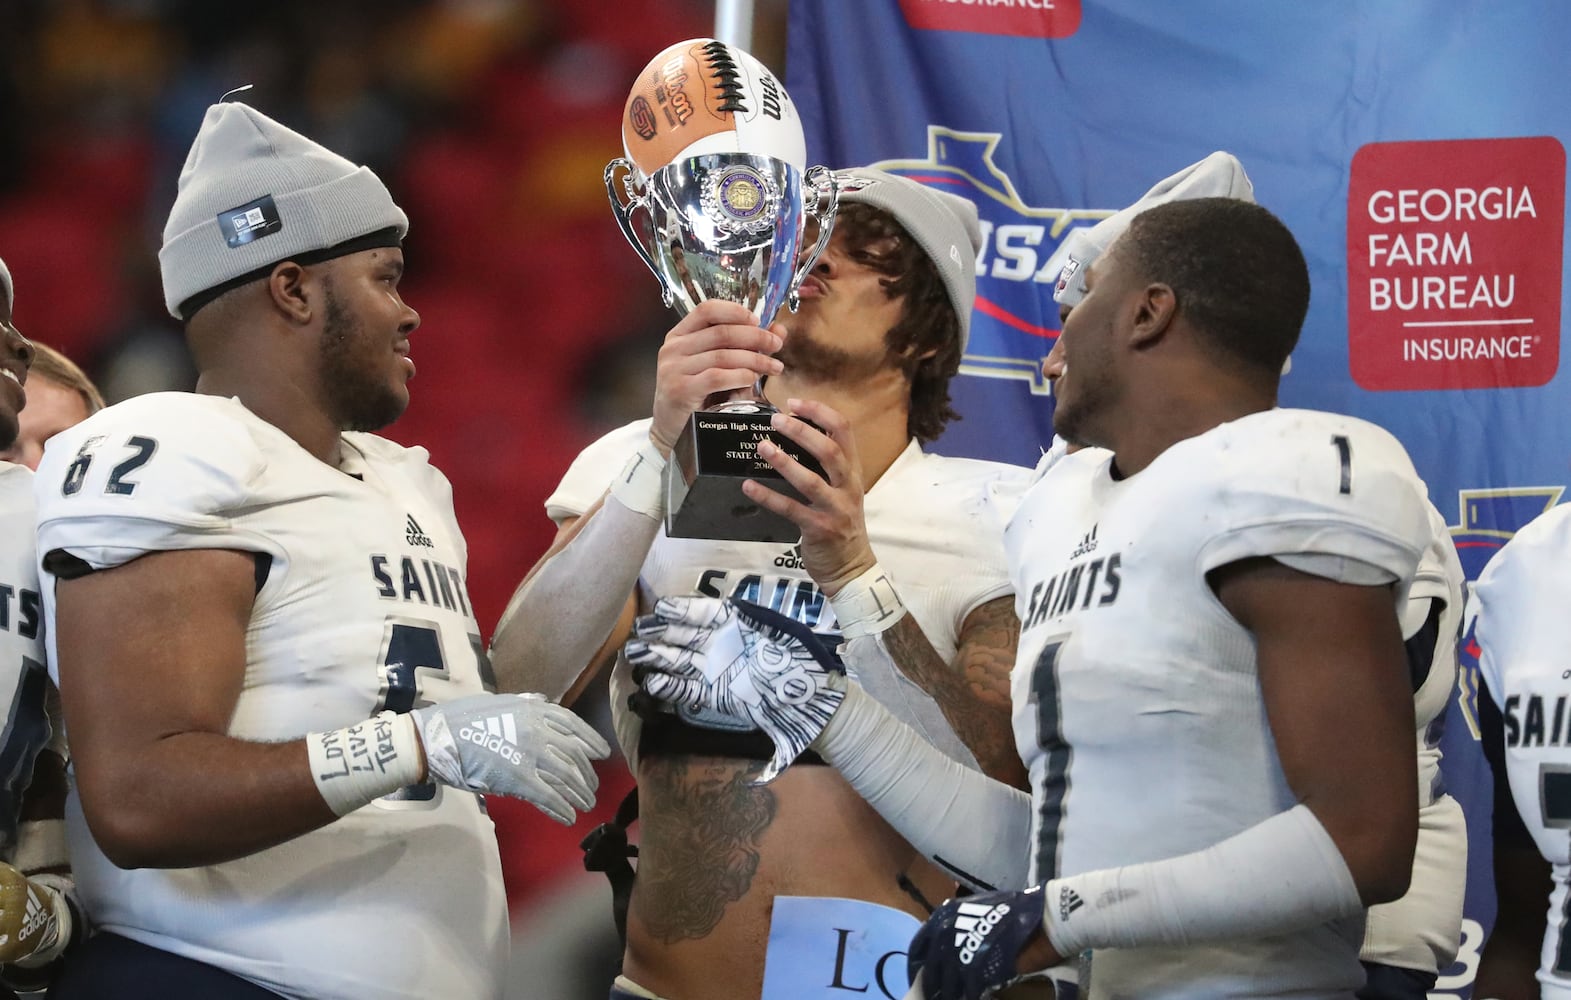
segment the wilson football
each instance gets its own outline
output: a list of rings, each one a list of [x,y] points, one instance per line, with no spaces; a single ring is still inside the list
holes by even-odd
[[[626,103],[622,124],[623,143],[627,156],[645,176],[678,159],[710,153],[741,152],[784,159],[800,170],[805,169],[805,142],[799,118],[784,88],[773,73],[747,52],[714,39],[693,39],[672,45],[653,58],[637,78]]]

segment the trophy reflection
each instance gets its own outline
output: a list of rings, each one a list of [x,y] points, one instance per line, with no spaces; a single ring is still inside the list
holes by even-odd
[[[625,236],[659,280],[665,303],[685,314],[705,299],[724,299],[746,306],[760,326],[768,327],[783,304],[795,312],[798,288],[829,242],[838,201],[834,175],[822,165],[804,170],[805,152],[800,125],[778,81],[746,53],[711,39],[673,45],[650,63],[633,90],[624,122],[624,143],[645,156],[617,158],[607,165],[604,177],[613,212]],[[761,382],[691,416],[665,469],[666,533],[673,537],[779,542],[797,541],[800,531],[788,520],[758,506],[740,488],[747,478],[767,480],[770,487],[801,501],[801,495],[755,452],[758,441],[768,438],[820,475],[817,461],[770,428],[771,405],[764,399]],[[710,116],[726,127],[686,143],[687,135],[668,136],[672,124],[704,126],[699,108],[716,109]],[[682,144],[680,155],[655,168],[640,139]],[[737,151],[753,136],[761,152]]]

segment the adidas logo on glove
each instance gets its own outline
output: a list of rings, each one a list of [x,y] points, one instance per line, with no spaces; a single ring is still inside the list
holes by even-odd
[[[955,924],[956,934],[955,943],[960,949],[959,957],[962,964],[970,964],[985,941],[986,937],[1012,909],[1008,904],[991,905],[972,903],[961,903]]]
[[[514,718],[509,714],[490,717],[463,727],[458,734],[459,738],[496,754],[516,766],[521,765],[523,758],[517,747],[518,737]]]
[[[23,924],[19,934],[19,940],[25,940],[39,931],[48,918],[52,914],[52,910],[42,905],[35,890],[29,887],[27,894],[27,902]]]

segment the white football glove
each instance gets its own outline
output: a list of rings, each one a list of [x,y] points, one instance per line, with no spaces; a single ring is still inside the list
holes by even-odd
[[[575,820],[574,810],[592,809],[598,779],[590,760],[607,758],[610,746],[593,728],[571,711],[536,694],[478,694],[412,711],[425,753],[429,777],[438,783],[481,793],[504,795],[527,800],[556,821],[570,826]]]
[[[763,731],[774,743],[775,753],[754,783],[763,784],[775,778],[815,741],[843,700],[846,682],[843,664],[808,627],[771,610],[746,602],[693,596],[660,598],[651,615],[639,617],[625,651],[636,677],[647,694],[689,711],[718,713]]]

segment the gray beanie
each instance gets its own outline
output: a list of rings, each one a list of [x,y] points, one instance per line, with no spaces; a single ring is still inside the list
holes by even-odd
[[[1056,302],[1073,307],[1084,297],[1083,275],[1086,268],[1122,236],[1136,216],[1159,204],[1208,197],[1222,197],[1254,202],[1253,187],[1238,159],[1230,153],[1218,151],[1160,181],[1135,203],[1091,227],[1074,230],[1063,242],[1044,268],[1049,274],[1058,273],[1054,296]]]
[[[395,246],[408,230],[407,216],[393,201],[386,187],[370,169],[356,165],[239,101],[209,106],[182,171],[175,201],[165,226],[160,258],[166,306],[173,317],[184,318],[223,291],[263,276],[271,267],[286,259],[308,263],[378,246]],[[204,301],[181,311],[192,297],[205,292]]]
[[[841,203],[863,203],[888,212],[906,230],[934,263],[957,317],[961,354],[965,352],[976,291],[976,260],[982,244],[977,208],[972,201],[869,166],[835,171]]]
[[[14,300],[12,279],[4,260],[0,258],[0,294],[3,294],[8,312],[13,306]]]

